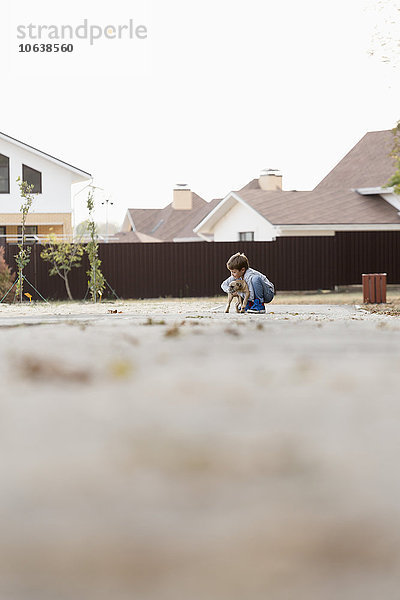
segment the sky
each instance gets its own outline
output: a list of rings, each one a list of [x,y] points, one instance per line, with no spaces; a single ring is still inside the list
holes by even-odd
[[[400,87],[399,66],[394,59],[399,37],[400,0],[246,0],[115,0],[104,5],[94,1],[2,0],[2,18],[0,24],[0,54],[7,67],[2,79],[0,131],[25,142],[93,174],[96,187],[96,220],[105,221],[104,199],[110,198],[109,221],[120,225],[128,208],[162,207],[171,202],[173,186],[184,183],[206,200],[221,198],[259,175],[263,168],[277,168],[283,172],[283,189],[311,190],[368,131],[391,129],[400,118]],[[121,39],[74,39],[60,42],[73,42],[74,50],[68,53],[19,53],[19,43],[57,42],[61,40],[17,38],[17,27],[38,26],[84,25],[86,19],[87,27],[100,28],[130,24],[134,36],[128,39],[128,28],[121,29]],[[75,190],[75,223],[86,218],[86,192],[80,184]],[[391,47],[382,48],[382,32],[395,40]],[[141,37],[134,35],[140,25]]]

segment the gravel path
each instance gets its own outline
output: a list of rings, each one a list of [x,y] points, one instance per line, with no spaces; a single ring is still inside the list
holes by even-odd
[[[19,600],[178,600],[311,600],[398,599],[400,579],[400,482],[396,472],[399,447],[400,321],[393,317],[370,314],[353,306],[269,305],[267,315],[224,315],[222,304],[214,301],[163,301],[92,305],[12,306],[0,308],[0,415],[1,483],[0,598]]]

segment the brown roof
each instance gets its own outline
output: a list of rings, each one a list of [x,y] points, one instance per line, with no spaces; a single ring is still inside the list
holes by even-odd
[[[238,193],[243,192],[241,191],[253,190],[251,189],[261,190],[259,183],[259,181],[257,178],[252,180],[242,188],[240,189]]]
[[[155,236],[162,241],[172,241],[177,238],[195,238],[202,239],[192,231],[200,222],[217,204],[220,200],[214,200],[207,202],[200,197],[196,193],[192,192],[192,209],[188,210],[177,210],[172,207],[172,203],[161,209],[128,209],[136,230],[151,236]]]
[[[364,187],[379,187],[385,185],[395,170],[394,159],[389,156],[394,142],[394,137],[391,129],[382,131],[368,132],[315,188],[315,190],[342,189],[346,189]]]
[[[248,190],[239,192],[240,197],[244,200],[253,208],[274,225],[333,224],[357,224],[400,223],[400,219],[395,208],[390,205],[379,195],[363,196],[350,190],[333,190],[325,192],[313,191],[309,192],[279,191]]]
[[[357,188],[383,186],[393,174],[395,169],[390,153],[393,143],[393,133],[389,131],[368,132],[356,145],[321,182],[313,191],[263,191],[255,178],[237,192],[239,196],[270,222],[276,225],[303,224],[377,224],[400,223],[397,209],[391,206],[379,195],[362,196],[353,190]]]

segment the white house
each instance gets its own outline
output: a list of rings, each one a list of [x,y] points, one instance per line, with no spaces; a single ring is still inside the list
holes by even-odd
[[[90,173],[84,171],[18,140],[0,132],[0,235],[2,240],[13,241],[20,231],[21,218],[20,209],[22,202],[17,181],[18,177],[34,186],[33,191],[37,195],[27,218],[27,234],[45,238],[51,233],[61,236],[69,237],[72,233],[72,209],[71,186],[76,183],[81,183],[92,179]]]
[[[383,187],[394,173],[395,169],[390,153],[393,143],[393,134],[389,131],[368,132],[358,143],[312,191],[282,191],[282,176],[279,171],[272,169],[263,171],[258,179],[254,179],[241,189],[227,194],[203,219],[193,230],[206,241],[269,241],[281,236],[334,235],[338,231],[400,230],[400,198],[394,194],[392,188]]]

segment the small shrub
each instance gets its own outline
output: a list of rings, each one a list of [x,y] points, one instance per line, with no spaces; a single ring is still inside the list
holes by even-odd
[[[73,267],[80,267],[81,263],[81,258],[84,251],[82,245],[59,241],[55,235],[51,233],[44,249],[40,255],[42,259],[49,262],[52,266],[50,270],[50,275],[59,275],[64,281],[69,300],[73,300],[69,284],[68,275]]]
[[[15,274],[12,274],[10,267],[7,264],[4,257],[4,247],[0,245],[0,301],[10,288],[15,280]],[[13,301],[15,295],[14,288],[8,295],[4,300],[9,302]]]

